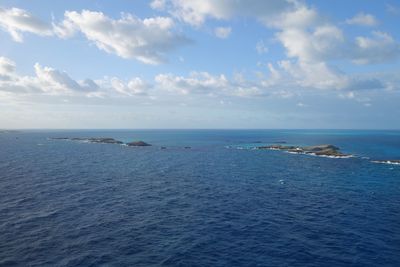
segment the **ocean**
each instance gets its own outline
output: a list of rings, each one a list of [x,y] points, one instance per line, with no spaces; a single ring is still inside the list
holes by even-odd
[[[371,161],[400,159],[400,131],[308,130],[56,130],[26,131],[0,133],[0,266],[364,266],[400,266],[400,165],[375,163]],[[278,151],[253,149],[258,145],[285,141],[290,144],[305,145],[332,144],[355,156],[351,158],[331,158],[294,154]],[[54,137],[111,137],[125,142],[142,140],[153,145],[149,147],[131,147],[114,144],[103,144],[49,139]]]

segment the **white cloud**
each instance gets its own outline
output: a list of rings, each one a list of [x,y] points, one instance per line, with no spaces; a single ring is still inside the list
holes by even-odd
[[[298,58],[302,61],[319,61],[337,57],[341,55],[344,43],[344,37],[342,31],[334,25],[323,25],[322,26],[318,26],[312,31],[308,31],[304,29],[294,28],[285,28],[276,35],[278,39],[286,49],[288,57]]]
[[[353,17],[354,18],[348,19],[347,18],[346,23],[352,25],[370,26],[374,26],[378,25],[379,22],[378,21],[373,15],[364,13],[358,13],[358,14]]]
[[[54,33],[59,37],[63,39],[67,39],[72,37],[78,30],[73,21],[66,19],[63,20],[63,21],[57,24],[58,23],[53,22],[52,24]]]
[[[387,34],[379,33],[374,33],[372,37],[360,36],[355,39],[345,36],[341,28],[330,22],[327,18],[320,15],[315,8],[309,7],[303,1],[293,0],[282,1],[274,0],[269,1],[259,0],[253,0],[249,1],[239,0],[234,1],[228,0],[215,1],[211,0],[196,0],[190,1],[178,0],[153,1],[152,6],[162,10],[166,10],[179,19],[194,26],[201,26],[208,19],[220,19],[227,20],[238,17],[251,17],[261,22],[266,26],[277,30],[276,37],[283,45],[289,58],[297,59],[302,64],[306,61],[310,67],[312,62],[318,64],[333,60],[348,60],[358,64],[370,64],[387,62],[397,58],[400,53],[398,49],[399,44]],[[374,26],[378,24],[377,20],[372,14],[360,13],[345,22],[352,24]],[[260,54],[266,50],[263,43],[258,43],[256,49]]]
[[[272,65],[268,66],[272,77],[262,83],[267,86],[275,85],[279,79],[282,83],[282,76],[289,80],[285,83],[293,83],[307,88],[330,89],[346,89],[350,88],[378,86],[370,81],[356,81],[328,63],[333,60],[349,60],[358,64],[369,64],[387,62],[397,58],[400,53],[398,49],[399,45],[390,35],[377,32],[373,33],[372,37],[362,36],[352,39],[345,36],[341,28],[331,23],[325,18],[319,15],[315,8],[311,8],[299,1],[255,1],[219,1],[201,1],[165,0],[160,8],[168,11],[174,16],[194,26],[200,26],[208,19],[222,19],[226,20],[239,16],[253,17],[268,27],[277,28],[276,38],[285,47],[287,56],[293,60],[280,63],[281,71],[274,69]],[[376,18],[369,14],[360,13],[346,22],[353,24],[359,24],[373,26],[378,24]],[[256,44],[256,51],[261,54],[268,50],[262,41]]]
[[[207,72],[192,72],[188,77],[180,76],[176,76],[172,74],[160,74],[155,77],[156,86],[161,90],[165,90],[171,93],[177,93],[182,95],[197,94],[201,94],[211,96],[227,96],[250,97],[266,95],[265,88],[260,82],[253,82],[243,79],[230,80],[224,75],[213,75]]]
[[[212,96],[261,97],[289,98],[297,96],[306,90],[336,90],[341,91],[345,94],[350,91],[356,91],[360,92],[374,90],[380,90],[389,89],[389,84],[383,81],[384,77],[374,76],[375,77],[365,76],[351,76],[343,73],[324,62],[312,63],[285,60],[278,63],[279,68],[275,68],[271,63],[267,64],[270,75],[266,78],[260,77],[256,80],[248,80],[241,74],[235,74],[233,79],[229,79],[224,75],[214,75],[207,72],[193,72],[186,76],[179,76],[171,74],[160,74],[155,77],[155,86],[156,90],[166,91],[173,95],[201,95]]]
[[[95,80],[90,79],[80,80],[73,79],[65,72],[41,65],[37,63],[34,65],[35,75],[31,76],[20,75],[16,71],[16,64],[8,58],[0,57],[0,91],[18,94],[41,94],[57,96],[78,96],[102,98],[146,96],[150,99],[160,98],[166,94],[175,97],[189,95],[200,95],[210,97],[226,96],[231,97],[259,97],[288,98],[296,96],[305,90],[315,89],[332,90],[341,90],[345,96],[347,91],[355,91],[359,92],[373,90],[393,90],[398,88],[398,80],[392,80],[377,76],[356,77],[347,75],[324,62],[314,62],[302,61],[294,59],[281,61],[276,69],[271,63],[267,64],[269,74],[266,79],[262,74],[256,80],[248,80],[243,73],[237,73],[231,80],[225,74],[216,75],[206,72],[192,72],[187,76],[180,76],[172,74],[159,74],[155,76],[153,85],[138,77],[125,81],[115,77],[106,77]]]
[[[95,81],[91,79],[80,80],[76,80],[70,77],[66,72],[57,70],[46,66],[42,66],[38,63],[34,64],[35,76],[27,76],[19,75],[15,70],[16,64],[11,60],[4,57],[0,57],[0,91],[4,91],[14,93],[29,93],[55,95],[80,95],[92,97],[93,96],[104,96],[127,95],[131,96],[136,95],[145,95],[147,91],[152,87],[138,77],[134,77],[129,82],[124,82],[115,77],[111,78],[105,78]]]
[[[242,97],[262,95],[264,86],[260,83],[241,79],[230,80],[224,75],[213,75],[207,72],[193,72],[187,77],[170,74],[160,74],[155,76],[155,85],[151,85],[139,77],[135,77],[127,81],[124,81],[116,77],[106,77],[96,80],[89,79],[81,80],[76,80],[70,77],[66,72],[57,70],[50,67],[42,66],[38,63],[34,64],[35,76],[29,76],[20,75],[15,71],[16,65],[12,60],[4,57],[0,57],[0,91],[14,93],[55,95],[59,96],[68,95],[78,95],[90,97],[102,97],[147,95],[150,97],[156,97],[168,92],[174,95],[178,95],[199,94],[211,96],[221,95],[240,96]],[[153,95],[149,94],[150,90],[155,87],[152,91]]]
[[[284,60],[279,64],[284,74],[289,74],[292,82],[303,87],[322,89],[337,89],[348,90],[351,88],[361,89],[362,88],[386,88],[383,84],[370,79],[358,80],[340,71],[329,63],[334,60],[348,60],[357,64],[369,64],[389,62],[397,59],[400,55],[399,44],[389,34],[380,32],[373,32],[371,36],[359,36],[354,39],[347,38],[340,28],[327,21],[319,16],[316,10],[308,8],[304,6],[300,6],[297,10],[284,13],[279,17],[282,18],[268,25],[278,29],[276,36],[277,40],[285,47],[287,56],[292,60]],[[289,78],[285,78],[290,82]]]
[[[372,33],[372,36],[359,36],[354,39],[346,37],[340,28],[321,18],[315,10],[302,6],[296,10],[284,13],[281,17],[282,18],[269,25],[278,29],[277,38],[285,48],[288,57],[292,58],[296,58],[301,62],[325,62],[331,60],[343,59],[351,61],[358,64],[367,64],[382,63],[392,61],[396,59],[400,56],[399,43],[395,41],[393,37],[387,33],[376,31]],[[361,13],[348,23],[368,23],[371,25],[378,22],[368,14]]]
[[[385,77],[377,74],[360,76],[346,74],[334,67],[329,65],[325,62],[304,62],[284,60],[279,62],[278,64],[280,68],[279,70],[273,68],[271,72],[273,74],[270,80],[275,82],[271,82],[270,86],[274,86],[286,84],[286,86],[290,85],[303,88],[327,90],[354,91],[384,90],[388,90],[395,87],[394,84],[398,84],[398,80],[394,82],[392,78]],[[284,79],[280,78],[284,75]],[[272,77],[279,77],[277,79]]]
[[[40,85],[36,77],[18,75],[16,72],[16,66],[15,62],[10,59],[4,57],[0,57],[0,92],[18,93],[41,92]]]
[[[100,49],[127,59],[135,59],[147,64],[158,64],[165,61],[167,53],[182,45],[186,44],[190,41],[185,37],[172,31],[174,27],[174,23],[172,19],[167,17],[160,17],[140,19],[130,14],[122,14],[121,18],[117,20],[112,19],[100,12],[84,10],[80,13],[75,11],[68,11],[64,13],[65,18],[61,23],[55,26],[55,31],[61,38],[67,38],[77,31],[82,32],[87,39],[91,41]]]
[[[155,77],[155,81],[159,87],[165,90],[175,92],[182,94],[197,93],[216,93],[219,91],[226,90],[229,86],[229,82],[227,78],[223,75],[218,76],[214,76],[206,72],[192,72],[189,77],[177,76],[170,74],[160,74]]]
[[[306,29],[311,26],[314,26],[323,22],[322,18],[319,16],[318,12],[314,8],[310,8],[304,5],[297,4],[295,9],[291,9],[285,12],[280,13],[276,18],[272,20],[267,19],[263,21],[267,26],[282,29],[287,28]]]
[[[367,107],[369,107],[373,104],[369,103],[371,102],[371,99],[369,97],[361,96],[357,93],[353,91],[350,91],[350,92],[338,94],[339,98],[345,99],[354,100],[360,103],[364,106]]]
[[[228,38],[231,33],[232,29],[229,27],[216,27],[214,31],[215,35],[219,38],[224,39]]]
[[[34,66],[36,76],[41,85],[41,87],[44,91],[53,93],[59,91],[65,91],[63,92],[72,91],[84,92],[87,91],[94,91],[98,89],[98,85],[93,81],[89,79],[84,80],[79,82],[74,80],[65,72],[61,71],[48,67],[43,67],[39,64],[37,62]]]
[[[132,79],[128,82],[126,83],[115,77],[112,77],[110,81],[111,87],[116,91],[122,94],[123,94],[131,96],[136,95],[146,95],[148,90],[151,86],[144,81],[140,78],[136,77]]]
[[[348,92],[339,94],[340,99],[341,98],[348,99],[354,99],[355,97],[355,93],[352,91]]]
[[[9,59],[4,57],[0,57],[0,81],[8,80],[11,79],[11,75],[14,73],[15,69],[16,66],[14,62]]]
[[[9,59],[0,56],[0,91],[7,91],[15,93],[42,93],[56,95],[61,94],[86,93],[95,91],[99,89],[98,85],[92,80],[88,79],[80,81],[77,81],[73,79],[65,72],[48,67],[42,67],[39,63],[34,64],[35,76],[27,76],[19,75],[15,70],[15,63]]]
[[[392,36],[387,33],[376,31],[372,33],[372,37],[361,37],[363,36],[356,37],[356,47],[352,53],[353,57],[353,61],[358,64],[365,64],[378,63],[389,62],[398,59],[400,55],[400,44],[396,42]]]
[[[296,105],[299,107],[304,108],[304,107],[308,107],[308,105],[301,102],[298,102]]]
[[[150,4],[151,8],[156,9],[162,9],[164,8],[166,4],[166,0],[153,0]]]
[[[14,41],[19,42],[23,42],[23,37],[22,33],[27,32],[32,33],[43,36],[47,36],[52,35],[52,30],[50,25],[35,17],[28,12],[22,9],[16,8],[12,8],[8,9],[0,7],[0,28],[9,33],[12,37]]]
[[[8,73],[13,72],[15,71],[16,63],[11,60],[7,58],[3,57],[0,57],[0,74]]]
[[[268,63],[267,66],[269,72],[269,76],[268,79],[263,79],[264,76],[261,72],[260,77],[261,80],[262,78],[261,84],[265,87],[271,87],[279,85],[283,85],[284,81],[283,82],[283,77],[282,72],[278,70],[274,67],[272,63]]]
[[[158,64],[167,61],[167,54],[178,47],[190,43],[190,40],[181,34],[174,31],[175,26],[173,20],[168,17],[159,17],[140,19],[130,14],[122,14],[122,18],[114,20],[108,17],[101,12],[97,12],[85,10],[81,12],[71,11],[66,11],[64,15],[64,20],[59,23],[48,24],[35,17],[25,10],[17,8],[6,9],[0,7],[0,28],[9,33],[16,42],[23,42],[23,33],[28,32],[43,36],[47,36],[55,34],[59,37],[65,39],[72,37],[75,33],[80,32],[100,49],[105,51],[127,59],[135,59],[147,64]],[[156,1],[155,6],[161,6],[163,1]]]
[[[295,80],[297,84],[303,87],[313,88],[320,89],[345,89],[348,85],[348,77],[344,74],[336,70],[329,66],[324,62],[305,62],[301,61],[296,63],[289,61],[281,61],[279,64],[282,69],[286,72],[290,74]]]

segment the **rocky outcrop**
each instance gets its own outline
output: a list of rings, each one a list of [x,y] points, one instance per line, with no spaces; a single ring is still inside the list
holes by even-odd
[[[87,139],[87,140],[92,143],[96,143],[113,144],[123,144],[123,142],[118,140],[116,140],[112,138],[91,138]]]
[[[143,141],[135,141],[125,144],[128,146],[141,146],[139,147],[147,146],[151,146],[151,144],[149,144]]]
[[[350,157],[351,155],[341,153],[339,148],[333,145],[326,144],[326,145],[307,146],[303,147],[299,146],[274,145],[273,145],[258,147],[258,149],[262,149],[279,150],[288,152],[292,153],[303,154],[308,154],[320,156],[335,157]]]
[[[105,137],[99,137],[101,138],[95,137],[86,138],[78,137],[55,137],[49,139],[54,140],[65,140],[72,141],[85,142],[92,143],[111,144],[123,144],[129,146],[142,146],[140,147],[147,146],[151,146],[151,144],[149,144],[143,141],[135,141],[124,144],[122,141],[117,140],[113,138]]]

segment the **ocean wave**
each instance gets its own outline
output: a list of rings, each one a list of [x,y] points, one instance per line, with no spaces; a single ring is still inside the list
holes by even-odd
[[[288,151],[283,151],[284,153],[295,154],[307,155],[311,156],[327,158],[338,159],[344,159],[353,158],[356,156],[354,155],[344,155],[340,156],[328,155],[319,155],[315,153],[304,152]],[[277,149],[272,148],[267,150],[276,150],[281,151],[283,150]]]
[[[400,165],[400,161],[398,160],[375,160],[371,161],[372,163],[385,164],[396,165]]]
[[[305,153],[306,155],[310,155],[318,157],[330,158],[339,159],[344,159],[353,158],[356,156],[352,155],[346,155],[340,156],[324,155],[318,155],[314,153]]]

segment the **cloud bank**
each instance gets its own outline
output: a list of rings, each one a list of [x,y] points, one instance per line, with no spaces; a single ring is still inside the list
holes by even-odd
[[[114,96],[147,96],[151,94],[173,93],[179,95],[200,94],[213,97],[217,95],[240,97],[259,97],[270,96],[289,97],[294,95],[294,91],[307,89],[342,91],[375,90],[379,89],[396,88],[396,82],[386,81],[378,75],[372,75],[368,78],[347,74],[338,68],[333,62],[340,60],[357,65],[380,64],[396,61],[400,55],[400,44],[387,32],[375,30],[365,35],[348,36],[343,28],[320,15],[316,8],[307,6],[303,1],[291,0],[247,0],[223,0],[219,1],[205,0],[184,1],[180,0],[156,0],[150,3],[153,9],[169,14],[169,16],[158,16],[142,19],[130,14],[123,13],[118,19],[112,18],[101,12],[87,10],[77,11],[66,11],[62,20],[51,24],[42,21],[26,11],[18,8],[0,8],[0,27],[11,35],[15,41],[22,42],[24,32],[45,36],[56,36],[65,40],[79,35],[95,45],[98,49],[125,59],[133,59],[146,64],[155,65],[167,62],[170,53],[192,41],[178,30],[177,23],[189,24],[196,30],[211,20],[222,20],[226,22],[243,17],[254,19],[273,32],[273,38],[284,48],[286,59],[268,63],[267,78],[252,80],[241,78],[229,79],[226,74],[213,74],[206,71],[193,71],[187,76],[169,73],[156,74],[153,81],[145,81],[137,76],[127,81],[116,77],[95,79],[74,80],[65,72],[38,64],[34,65],[35,76],[25,76],[17,74],[15,62],[7,58],[0,58],[0,91],[53,94],[78,94],[101,97]],[[346,21],[345,25],[378,26],[379,22],[372,14],[359,13]],[[224,39],[229,38],[233,27],[225,27],[213,27],[215,36]],[[263,40],[254,44],[258,55],[269,52]]]

